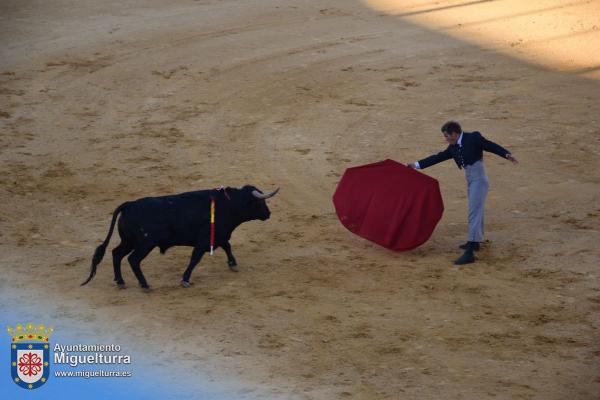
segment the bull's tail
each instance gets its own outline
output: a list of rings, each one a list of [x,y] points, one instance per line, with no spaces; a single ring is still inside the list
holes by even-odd
[[[91,265],[91,271],[89,277],[80,285],[82,286],[87,284],[95,276],[96,272],[97,265],[101,262],[105,254],[105,252],[111,238],[114,228],[118,214],[122,211],[127,203],[124,203],[117,207],[114,212],[108,234],[105,240],[101,245],[97,247],[93,255]]]

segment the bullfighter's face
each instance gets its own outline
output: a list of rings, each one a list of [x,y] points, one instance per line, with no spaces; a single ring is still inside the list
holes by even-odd
[[[443,132],[444,137],[447,142],[451,145],[452,145],[456,144],[460,136],[460,134],[458,133],[452,132],[454,133]]]

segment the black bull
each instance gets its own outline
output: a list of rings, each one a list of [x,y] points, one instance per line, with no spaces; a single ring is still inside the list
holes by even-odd
[[[101,262],[113,232],[116,220],[119,214],[118,229],[121,240],[120,244],[112,250],[113,257],[114,279],[119,287],[124,287],[125,283],[121,273],[121,261],[126,256],[141,287],[145,289],[149,287],[140,267],[141,261],[157,246],[163,254],[168,248],[175,246],[193,246],[191,258],[182,278],[182,285],[188,288],[192,271],[200,261],[204,253],[210,250],[210,218],[211,200],[215,205],[214,238],[214,248],[222,247],[227,255],[229,268],[237,272],[237,263],[232,253],[229,241],[235,228],[245,222],[253,220],[266,220],[271,216],[265,200],[275,195],[279,189],[265,195],[255,187],[248,185],[241,188],[229,188],[197,191],[158,197],[149,197],[123,203],[114,211],[108,235],[103,243],[97,247],[92,258],[90,275],[82,285],[86,284],[95,276],[97,265]]]

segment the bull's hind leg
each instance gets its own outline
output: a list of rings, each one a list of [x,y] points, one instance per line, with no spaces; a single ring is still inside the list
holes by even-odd
[[[131,246],[127,241],[122,240],[120,244],[112,250],[113,258],[114,276],[114,280],[120,288],[125,288],[125,283],[122,276],[121,269],[121,263],[123,258],[133,250],[133,246]]]
[[[139,282],[140,286],[148,291],[149,287],[145,278],[141,270],[140,265],[141,261],[152,251],[155,246],[153,245],[141,245],[143,246],[136,247],[132,253],[128,256],[128,260],[135,275]]]
[[[195,246],[188,266],[183,275],[181,283],[183,287],[190,287],[190,283],[189,281],[193,270],[200,261],[205,251],[202,247],[197,246],[196,248]]]

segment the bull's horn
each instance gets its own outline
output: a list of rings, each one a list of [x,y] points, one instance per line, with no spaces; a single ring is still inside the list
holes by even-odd
[[[265,200],[272,197],[277,194],[280,189],[278,188],[276,189],[270,193],[266,194],[260,193],[259,191],[255,190],[252,191],[252,195],[257,198]]]

